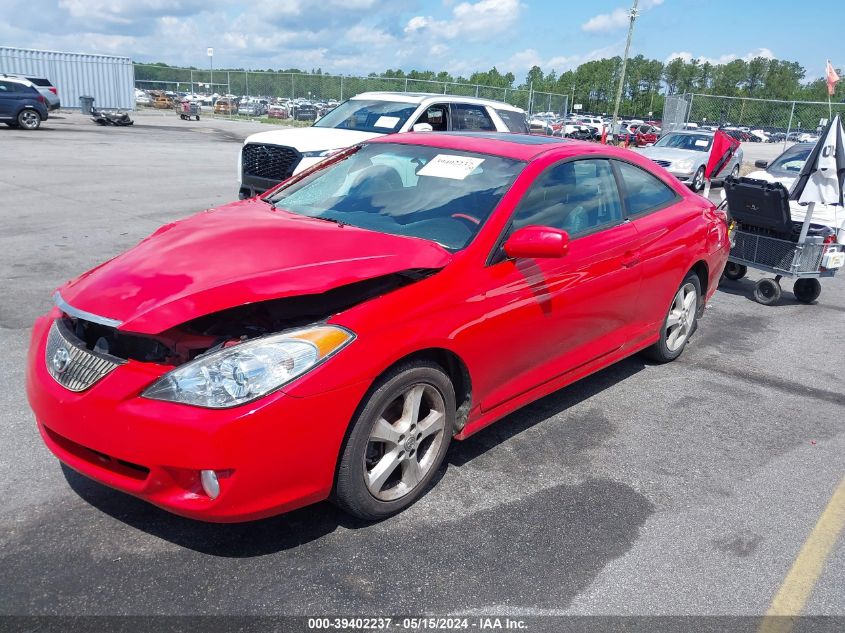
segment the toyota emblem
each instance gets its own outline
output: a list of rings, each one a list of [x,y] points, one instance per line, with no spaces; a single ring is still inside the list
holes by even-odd
[[[52,363],[54,371],[59,375],[65,372],[69,366],[71,361],[70,355],[67,349],[63,347],[59,347],[55,352],[52,358]]]

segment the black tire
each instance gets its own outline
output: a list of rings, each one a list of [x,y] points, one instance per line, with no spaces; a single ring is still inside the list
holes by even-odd
[[[782,293],[779,283],[775,279],[765,278],[760,280],[755,284],[754,291],[754,297],[757,302],[763,305],[772,305],[776,303],[780,300]]]
[[[793,286],[793,292],[796,299],[800,302],[808,304],[815,302],[821,294],[821,285],[818,279],[814,278],[801,278],[796,280]]]
[[[198,121],[200,120],[200,116],[198,115],[196,115],[196,120]]]
[[[30,108],[26,108],[20,112],[17,117],[17,124],[21,129],[30,130],[35,130],[39,128],[41,123],[41,116],[37,111]]]
[[[643,350],[643,354],[649,359],[658,363],[665,363],[673,361],[680,356],[697,328],[698,317],[700,310],[702,292],[699,277],[695,272],[689,272],[681,283],[671,302],[661,327],[659,340],[650,347]],[[676,312],[676,304],[682,292],[694,291],[694,304],[683,311],[683,338],[676,347],[677,339],[673,341],[669,331],[670,327],[677,327],[670,324],[670,319]]]
[[[378,380],[362,401],[341,454],[334,492],[333,501],[348,513],[365,520],[380,520],[404,510],[426,492],[433,478],[441,466],[453,433],[456,409],[454,388],[447,374],[438,364],[425,361],[417,361],[398,366]],[[443,430],[422,439],[417,446],[415,437],[411,442],[411,434],[398,436],[399,441],[391,444],[393,453],[408,456],[391,468],[383,468],[390,473],[384,482],[375,484],[385,499],[376,498],[366,479],[388,455],[388,443],[370,439],[380,419],[391,420],[390,412],[401,410],[406,401],[402,397],[419,388],[424,389],[420,403],[430,395],[442,397],[443,415]],[[408,490],[405,481],[405,463],[409,465],[414,454],[417,461],[426,461],[426,470],[419,480]],[[400,418],[391,429],[398,433],[403,427]],[[427,416],[437,413],[433,405],[428,411]],[[424,407],[424,402],[419,408],[420,418]],[[399,495],[391,499],[389,495]]]
[[[705,167],[701,166],[695,173],[691,182],[690,186],[693,192],[698,192],[703,191],[705,184],[704,180]]]
[[[723,273],[726,278],[733,281],[737,281],[743,278],[747,273],[747,266],[728,261],[726,265]]]

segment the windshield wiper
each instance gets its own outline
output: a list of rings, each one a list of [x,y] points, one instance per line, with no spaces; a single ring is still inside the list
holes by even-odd
[[[308,218],[337,224],[341,228],[348,224],[339,219],[327,217],[315,216],[303,216]]]

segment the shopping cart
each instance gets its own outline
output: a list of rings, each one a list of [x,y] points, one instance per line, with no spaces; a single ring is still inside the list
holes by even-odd
[[[184,120],[189,120],[194,116],[198,122],[200,119],[200,106],[198,103],[187,100],[181,101],[177,110],[181,119]]]
[[[740,280],[750,268],[773,274],[774,278],[766,277],[755,283],[754,299],[765,306],[776,303],[781,297],[780,281],[783,277],[794,279],[793,291],[797,300],[804,303],[812,303],[819,297],[821,290],[819,278],[832,276],[845,265],[845,244],[841,243],[843,233],[830,226],[810,223],[805,228],[803,224],[792,221],[789,205],[789,193],[781,184],[743,178],[725,180],[726,205],[731,221],[731,252],[723,275],[730,280]]]

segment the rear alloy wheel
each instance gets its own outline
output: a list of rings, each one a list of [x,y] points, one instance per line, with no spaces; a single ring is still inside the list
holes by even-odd
[[[418,362],[402,366],[385,376],[371,393],[353,423],[353,427],[342,454],[335,490],[335,499],[344,510],[364,520],[380,520],[405,509],[423,494],[442,463],[453,432],[455,413],[455,397],[453,385],[444,371],[435,363]]]
[[[757,302],[763,305],[772,305],[776,303],[780,300],[782,293],[781,288],[777,280],[769,278],[764,278],[755,283],[754,293],[754,297]]]
[[[745,265],[737,264],[733,262],[728,262],[726,265],[723,273],[726,278],[733,281],[737,281],[743,278],[747,273],[747,268]]]
[[[801,278],[796,280],[793,286],[793,292],[796,298],[800,302],[810,304],[817,300],[821,292],[821,285],[818,279],[814,278]]]
[[[24,129],[29,130],[37,130],[41,123],[41,117],[35,110],[25,109],[18,114],[17,121],[19,126]]]
[[[705,177],[704,179],[705,169],[702,165],[695,173],[692,182],[692,190],[696,192],[700,192],[704,189],[704,185]]]
[[[656,362],[663,363],[673,361],[681,355],[692,334],[696,330],[701,294],[701,285],[697,274],[691,272],[685,278],[673,299],[660,332],[660,338],[654,345],[644,351],[647,357]]]

